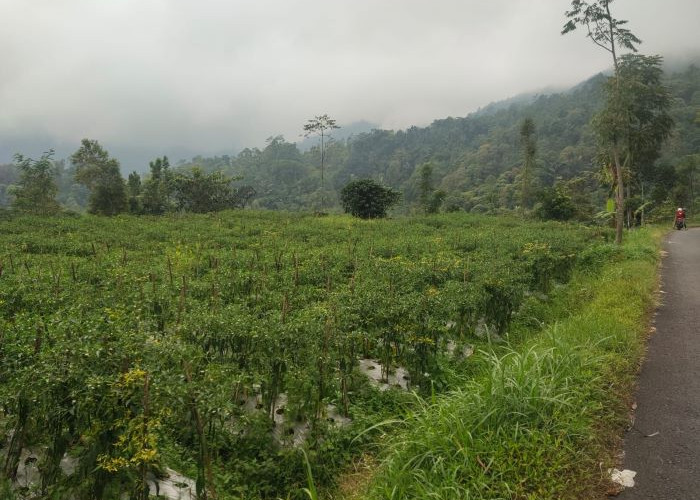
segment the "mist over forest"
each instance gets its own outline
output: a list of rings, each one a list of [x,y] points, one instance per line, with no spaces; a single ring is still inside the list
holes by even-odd
[[[303,137],[301,123],[297,137],[270,136],[263,147],[245,147],[235,154],[201,155],[182,160],[178,151],[163,151],[173,172],[188,172],[195,168],[209,174],[218,172],[234,180],[233,185],[255,194],[246,199],[245,207],[278,210],[319,210],[322,198],[324,211],[340,211],[338,195],[343,186],[353,179],[371,178],[401,192],[403,197],[393,213],[421,213],[421,182],[429,182],[428,189],[440,197],[439,210],[487,213],[517,209],[521,203],[518,193],[522,182],[522,148],[520,130],[523,120],[532,119],[537,153],[531,188],[541,197],[554,190],[571,196],[576,206],[576,218],[588,220],[605,208],[609,187],[602,176],[590,120],[603,105],[605,75],[599,74],[565,91],[525,94],[486,105],[468,116],[441,118],[424,127],[414,126],[404,130],[385,130],[365,121],[332,130],[324,145],[325,181],[321,184],[319,136]],[[697,160],[700,136],[696,120],[700,102],[700,72],[693,62],[676,60],[665,67],[664,81],[673,95],[671,110],[675,125],[671,140],[667,141],[647,183],[644,196],[654,202],[650,209],[670,203],[692,205],[687,169]],[[88,203],[88,190],[74,179],[75,168],[68,159],[54,158],[59,203],[70,210],[85,211]],[[11,204],[10,186],[18,181],[18,173],[11,163],[0,166],[0,206]],[[144,182],[152,176],[148,164],[132,165],[108,150],[118,162],[123,176],[138,175]],[[634,202],[639,206],[647,201],[640,198]],[[332,117],[341,123],[343,117]]]

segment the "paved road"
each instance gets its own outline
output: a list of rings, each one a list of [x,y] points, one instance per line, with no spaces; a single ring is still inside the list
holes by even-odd
[[[663,261],[662,274],[662,304],[658,310],[655,322],[656,332],[649,341],[647,356],[640,373],[635,424],[625,438],[625,453],[624,468],[636,471],[635,486],[624,491],[617,498],[627,500],[700,500],[700,229],[671,232],[664,246],[668,254]]]

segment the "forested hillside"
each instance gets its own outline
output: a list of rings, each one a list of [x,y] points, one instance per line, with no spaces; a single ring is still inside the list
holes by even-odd
[[[446,193],[442,209],[485,212],[517,208],[523,155],[520,134],[522,121],[530,117],[534,122],[537,153],[533,183],[535,192],[557,185],[575,198],[583,215],[603,209],[609,186],[599,175],[601,169],[596,163],[596,146],[589,122],[603,103],[604,75],[598,75],[565,92],[539,96],[505,105],[494,104],[464,118],[447,118],[434,121],[430,126],[397,131],[375,130],[330,144],[326,150],[327,197],[334,200],[338,192],[350,179],[371,177],[403,192],[402,211],[420,210],[421,168],[428,163],[432,168],[432,188]],[[320,201],[320,149],[316,147],[303,153],[293,144],[278,136],[269,139],[264,149],[245,149],[236,157],[196,158],[182,167],[200,165],[207,169],[223,169],[255,188],[257,194],[252,206],[275,209],[313,209]],[[668,75],[666,82],[674,97],[672,112],[676,126],[672,139],[668,142],[645,194],[653,193],[655,203],[692,204],[688,175],[696,168],[697,158],[687,158],[700,150],[700,129],[697,122],[700,109],[700,68],[691,65],[686,70]]]
[[[235,185],[255,192],[247,206],[267,209],[339,211],[338,192],[349,180],[370,177],[400,191],[404,196],[396,211],[406,213],[424,211],[426,193],[437,196],[431,208],[443,211],[459,210],[488,213],[519,208],[521,201],[523,153],[522,123],[529,118],[534,126],[534,167],[531,177],[533,205],[556,193],[572,200],[577,218],[587,219],[604,209],[610,185],[596,159],[596,145],[590,121],[603,104],[605,75],[598,75],[565,92],[514,99],[492,104],[466,117],[438,119],[428,126],[396,131],[378,129],[325,143],[325,191],[321,186],[321,150],[319,141],[310,136],[302,144],[317,144],[306,151],[281,136],[269,137],[264,148],[246,148],[235,156],[196,157],[189,161],[180,160],[172,170],[189,173],[196,166],[206,173],[220,172],[235,178]],[[693,175],[698,166],[700,144],[700,69],[692,65],[683,71],[667,74],[665,80],[674,97],[671,112],[675,122],[675,129],[658,162],[644,168],[644,181],[631,179],[629,194],[632,209],[646,203],[647,209],[680,203],[694,209]],[[88,191],[74,179],[75,169],[68,161],[57,161],[55,171],[58,188],[57,200],[66,208],[82,211],[88,203]],[[13,165],[0,166],[0,205],[8,206],[12,202],[11,187],[20,177]]]
[[[496,104],[464,118],[448,118],[437,120],[429,126],[396,131],[375,129],[328,145],[325,160],[330,181],[326,184],[329,198],[335,199],[337,191],[353,178],[371,177],[403,192],[403,210],[411,211],[418,203],[421,166],[428,164],[432,165],[432,186],[448,193],[444,208],[483,211],[499,208],[514,208],[515,187],[521,162],[519,131],[521,120],[530,116],[536,124],[539,154],[537,178],[541,186],[551,185],[557,177],[570,178],[591,168],[595,150],[587,123],[602,101],[601,88],[604,77],[598,76],[565,93],[541,96],[500,110]],[[260,208],[281,209],[313,208],[320,199],[320,149],[316,146],[304,153],[282,136],[270,137],[264,149],[245,149],[235,157],[196,158],[179,166],[183,168],[199,165],[208,170],[224,169],[255,188],[257,195],[252,205]],[[700,82],[695,83],[700,90]]]

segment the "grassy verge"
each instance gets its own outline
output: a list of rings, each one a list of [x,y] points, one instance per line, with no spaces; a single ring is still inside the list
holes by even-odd
[[[360,497],[378,499],[535,499],[596,498],[607,486],[607,468],[614,463],[614,448],[627,414],[627,403],[643,351],[648,314],[653,304],[657,272],[659,234],[639,231],[629,235],[622,249],[603,249],[589,256],[592,268],[600,266],[595,272],[580,272],[569,285],[570,297],[586,297],[587,306],[544,329],[542,333],[510,350],[489,353],[484,372],[453,393],[425,406],[407,419],[404,429],[394,439],[370,485]]]

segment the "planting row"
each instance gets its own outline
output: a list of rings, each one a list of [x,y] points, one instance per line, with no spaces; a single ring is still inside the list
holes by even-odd
[[[338,448],[368,424],[368,413],[383,413],[393,396],[381,394],[380,388],[395,386],[425,393],[447,389],[449,368],[464,361],[479,338],[494,342],[508,336],[510,321],[567,280],[576,265],[595,263],[587,253],[591,241],[605,237],[589,229],[455,215],[391,221],[358,221],[344,218],[241,212],[212,216],[98,219],[94,218],[18,219],[7,221],[0,239],[0,400],[5,437],[2,452],[4,477],[14,478],[23,448],[42,446],[39,493],[69,492],[77,498],[112,498],[115,491],[128,491],[132,498],[147,498],[148,478],[159,475],[170,460],[195,476],[199,498],[278,497],[302,483],[303,473],[297,449],[300,445],[342,461]],[[67,454],[76,459],[76,470],[67,477],[59,464]]]

